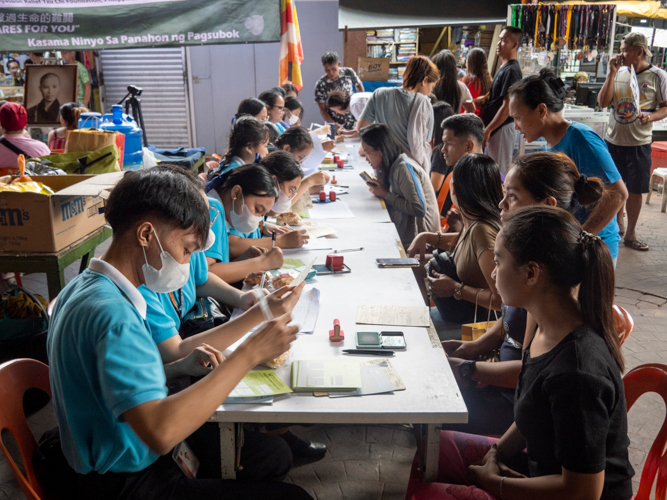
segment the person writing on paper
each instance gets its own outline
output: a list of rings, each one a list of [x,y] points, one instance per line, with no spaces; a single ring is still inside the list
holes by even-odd
[[[428,96],[432,93],[434,87],[439,78],[439,72],[436,66],[425,56],[414,56],[408,61],[404,75],[402,88],[386,87],[377,89],[367,103],[357,123],[357,130],[359,131],[372,123],[381,123],[389,127],[401,147],[414,162],[426,172],[430,171],[431,148],[430,143],[434,126],[433,110]]]
[[[296,338],[297,326],[288,326],[290,314],[271,320],[224,361],[218,351],[206,345],[192,351],[186,364],[210,364],[207,376],[180,393],[168,397],[163,362],[146,324],[147,303],[137,288],[143,285],[157,292],[176,291],[188,278],[190,256],[207,244],[210,220],[207,206],[199,190],[183,176],[159,167],[128,172],[113,189],[106,203],[105,216],[114,233],[112,242],[102,258],[92,260],[89,267],[61,290],[52,315],[47,343],[50,382],[64,456],[77,477],[65,487],[71,490],[64,498],[140,498],[144,499],[191,498],[194,492],[207,498],[228,498],[237,495],[291,499],[311,497],[294,485],[269,481],[282,479],[289,469],[292,457],[288,446],[280,439],[259,433],[247,434],[236,481],[210,477],[188,479],[171,457],[174,448],[186,439],[202,463],[209,454],[206,447],[195,446],[200,428],[253,366],[284,353]]]
[[[60,108],[60,104],[57,97],[60,91],[60,77],[54,73],[47,73],[40,78],[39,90],[42,96],[42,100],[37,105],[33,106],[27,110],[28,114],[28,118],[31,123],[52,123],[58,121],[58,115]]]
[[[530,343],[535,327],[534,318],[527,318],[526,309],[502,305],[502,317],[480,339],[470,342],[449,340],[442,343],[468,409],[469,415],[468,424],[449,424],[442,428],[475,434],[494,435],[503,434],[514,421],[514,394],[521,367],[522,348]],[[517,157],[504,180],[504,196],[500,204],[502,223],[520,208],[536,205],[557,206],[573,213],[578,205],[590,205],[598,202],[604,194],[604,182],[598,178],[590,178],[580,175],[574,163],[565,155],[560,153],[538,152]],[[475,361],[480,355],[489,354],[493,349],[500,349],[499,362]]]
[[[532,340],[526,347],[516,393],[515,422],[500,439],[446,431],[441,432],[439,472],[429,491],[432,498],[454,498],[446,492],[455,490],[458,498],[493,498],[509,500],[567,499],[629,500],[633,497],[632,478],[634,474],[628,454],[627,409],[622,376],[624,361],[613,317],[614,287],[614,269],[608,250],[599,237],[585,231],[573,216],[562,208],[534,206],[521,209],[509,216],[496,240],[494,254],[496,283],[504,304],[527,309],[539,326]]]
[[[620,48],[620,54],[610,59],[608,67],[609,73],[598,95],[598,104],[602,107],[612,106],[611,113],[613,118],[606,129],[605,142],[629,193],[625,205],[628,216],[627,228],[624,222],[624,206],[619,208],[617,219],[624,245],[634,250],[649,251],[649,245],[636,234],[636,227],[642,205],[642,195],[649,192],[652,158],[652,123],[667,117],[667,72],[650,64],[646,59],[652,57],[646,36],[636,31],[623,36]],[[637,87],[635,97],[632,87],[634,83]],[[636,81],[632,76],[631,68],[636,74]],[[638,96],[639,102],[634,102]]]
[[[277,149],[291,153],[301,165],[308,156],[313,150],[314,145],[310,133],[304,127],[296,126],[292,127],[279,137],[275,144]],[[294,206],[303,195],[308,192],[315,194],[319,193],[321,187],[328,183],[330,178],[325,172],[318,170],[303,178],[296,193],[292,199],[292,206]]]
[[[388,126],[381,124],[371,124],[360,131],[361,145],[365,153],[366,160],[377,173],[377,181],[367,182],[370,192],[379,199],[385,200],[392,222],[394,223],[405,248],[409,247],[416,235],[424,231],[436,231],[440,228],[435,194],[426,174],[422,169],[413,167],[412,162],[402,151],[398,143],[393,139],[391,131]]]
[[[319,108],[320,114],[326,123],[335,123],[336,130],[332,130],[331,133],[335,133],[342,128],[345,128],[346,124],[355,121],[349,110],[344,113],[338,113],[327,107],[326,103],[327,97],[331,91],[336,90],[341,91],[347,95],[351,95],[357,92],[364,92],[364,88],[362,83],[355,71],[351,68],[340,66],[337,52],[327,52],[322,56],[321,60],[325,73],[317,82],[315,88],[315,101]]]
[[[249,115],[257,119],[261,122],[267,121],[268,113],[265,103],[256,98],[253,97],[242,100],[238,107],[237,112],[232,122],[244,115]]]
[[[454,166],[450,190],[453,202],[458,208],[462,223],[462,233],[448,233],[434,232],[418,234],[408,252],[411,257],[419,253],[424,263],[427,245],[437,250],[430,261],[425,264],[430,292],[444,322],[443,333],[460,332],[460,325],[474,322],[476,314],[480,321],[485,321],[489,314],[488,308],[500,310],[501,302],[492,276],[493,268],[493,247],[500,225],[500,203],[503,197],[502,184],[498,167],[490,157],[480,154],[470,153],[463,156]]]
[[[221,175],[233,169],[243,165],[254,163],[269,153],[267,147],[269,143],[270,133],[266,125],[255,118],[248,116],[241,116],[235,120],[230,131],[228,149],[223,158],[218,169],[213,172],[209,172],[209,180],[216,176]]]
[[[297,160],[290,153],[283,151],[276,151],[266,156],[260,163],[271,175],[278,194],[269,214],[277,214],[288,212],[292,205],[292,201],[297,193],[303,177],[303,172]],[[229,250],[230,258],[234,259],[244,254],[252,246],[269,250],[273,247],[272,232],[276,231],[276,225],[266,225],[263,232],[259,227],[251,232],[243,232],[232,227],[229,231]],[[301,248],[308,240],[308,233],[304,230],[285,232],[285,227],[279,227],[275,241],[275,246],[279,248]]]
[[[350,96],[339,90],[334,90],[328,93],[326,104],[327,107],[338,114],[352,116],[352,120],[346,120],[346,126],[339,133],[345,137],[358,137],[358,132],[355,126],[373,92],[356,92]]]
[[[592,128],[580,123],[566,120],[563,114],[565,93],[563,83],[555,75],[552,70],[542,69],[539,75],[530,75],[511,87],[509,93],[510,114],[514,119],[516,128],[523,134],[527,142],[532,142],[543,136],[546,140],[549,151],[562,152],[572,159],[581,173],[587,176],[600,178],[606,183],[605,194],[598,203],[589,207],[577,207],[575,215],[586,231],[599,236],[608,247],[613,260],[617,259],[620,239],[616,216],[628,196],[626,187],[603,140]]]
[[[284,121],[287,125],[286,128],[288,129],[292,127],[301,125],[301,119],[303,115],[304,111],[302,103],[296,97],[288,96],[285,99],[285,110]]]
[[[265,103],[268,113],[267,125],[271,128],[275,130],[272,136],[271,142],[274,142],[276,138],[286,130],[284,126],[281,123],[284,116],[284,97],[278,90],[269,90],[261,93],[258,98]]]
[[[211,228],[215,234],[215,243],[205,253],[210,271],[229,283],[235,283],[244,279],[250,273],[281,268],[283,261],[283,254],[280,248],[265,249],[252,246],[242,255],[234,260],[230,260],[229,247],[229,227],[243,233],[251,233],[258,229],[261,219],[271,211],[278,195],[274,180],[266,169],[257,163],[233,169],[215,178],[207,184],[212,224]]]

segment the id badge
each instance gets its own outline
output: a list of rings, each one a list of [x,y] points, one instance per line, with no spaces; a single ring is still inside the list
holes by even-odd
[[[187,443],[184,440],[175,447],[172,453],[172,457],[184,474],[190,479],[195,479],[200,463]]]

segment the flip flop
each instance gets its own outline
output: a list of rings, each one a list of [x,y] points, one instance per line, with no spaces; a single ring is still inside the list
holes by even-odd
[[[643,251],[647,251],[650,249],[649,248],[648,244],[644,241],[637,239],[633,239],[635,240],[624,240],[624,245],[631,248],[635,250]]]

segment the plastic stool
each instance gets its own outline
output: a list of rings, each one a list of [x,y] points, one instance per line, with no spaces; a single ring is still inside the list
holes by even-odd
[[[667,206],[667,193],[665,192],[665,188],[667,185],[667,168],[657,168],[652,172],[650,181],[649,190],[646,200],[646,204],[649,204],[650,199],[655,183],[656,178],[661,178],[663,185],[663,190],[661,208],[661,212],[666,212]]]

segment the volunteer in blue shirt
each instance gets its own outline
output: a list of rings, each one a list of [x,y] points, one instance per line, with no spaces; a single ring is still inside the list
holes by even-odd
[[[274,181],[266,169],[258,164],[250,164],[229,171],[215,178],[207,184],[212,224],[211,228],[215,234],[215,241],[210,249],[205,252],[210,271],[229,283],[235,283],[244,279],[250,273],[281,268],[283,261],[282,250],[278,247],[268,250],[252,246],[235,260],[230,260],[228,235],[230,227],[242,233],[253,233],[259,226],[260,220],[271,211],[278,195]]]
[[[605,195],[590,211],[581,206],[576,209],[575,216],[583,226],[584,230],[599,236],[607,246],[615,266],[617,261],[620,238],[616,215],[627,199],[628,193],[604,141],[593,129],[580,123],[567,121],[563,115],[565,89],[561,80],[556,77],[551,68],[544,68],[540,74],[527,77],[513,85],[510,90],[510,115],[514,119],[517,130],[524,135],[527,142],[532,142],[542,137],[546,139],[549,151],[559,152],[563,153],[573,160],[582,176],[599,177],[606,184]]]
[[[58,419],[64,457],[78,475],[70,498],[184,499],[191,498],[310,498],[304,491],[290,484],[266,481],[283,476],[289,469],[291,454],[286,444],[278,438],[257,433],[246,434],[238,477],[247,481],[188,479],[171,455],[174,448],[195,434],[248,371],[258,363],[282,354],[296,337],[297,327],[288,327],[289,314],[276,318],[252,336],[224,361],[218,350],[202,345],[211,368],[207,376],[187,389],[173,396],[166,396],[165,373],[160,355],[146,324],[146,302],[137,288],[143,285],[156,292],[175,291],[188,280],[190,255],[206,244],[209,222],[206,204],[197,188],[183,176],[159,167],[127,173],[112,192],[107,202],[105,216],[114,233],[110,247],[101,259],[93,259],[89,268],[67,285],[58,297],[51,322],[47,347],[50,361],[50,379],[54,405]],[[203,360],[195,351],[181,362]],[[257,466],[256,457],[261,457],[261,468]]]
[[[291,153],[284,151],[275,151],[262,159],[260,165],[264,166],[271,175],[277,190],[278,196],[271,210],[270,215],[290,212],[293,199],[296,195],[304,175],[299,163]],[[234,258],[243,254],[250,246],[254,246],[268,249],[272,248],[272,239],[269,235],[277,227],[273,224],[267,225],[263,232],[258,228],[252,232],[245,233],[230,227],[229,235],[230,257]],[[308,242],[308,233],[304,230],[277,232],[275,246],[282,248],[300,248]]]

